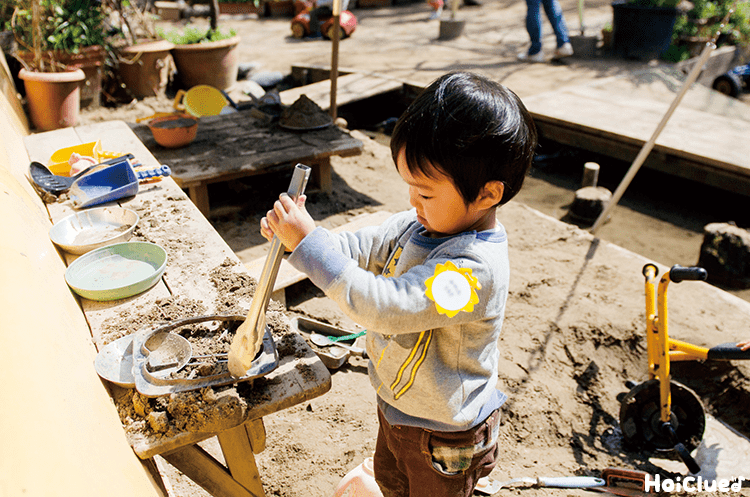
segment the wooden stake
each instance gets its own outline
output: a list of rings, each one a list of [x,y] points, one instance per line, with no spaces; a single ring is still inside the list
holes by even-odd
[[[584,169],[582,181],[582,187],[596,187],[598,182],[598,176],[600,168],[599,164],[592,162],[585,162]]]
[[[333,28],[334,30],[332,40],[332,58],[330,79],[331,83],[330,102],[330,108],[329,112],[334,122],[337,117],[337,108],[336,104],[337,96],[338,57],[338,53],[340,34],[340,26],[341,0],[333,0]]]

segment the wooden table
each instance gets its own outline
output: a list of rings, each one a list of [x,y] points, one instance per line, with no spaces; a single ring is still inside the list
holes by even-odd
[[[154,469],[153,456],[160,455],[213,495],[231,497],[264,496],[254,454],[263,450],[265,439],[262,417],[324,394],[331,386],[330,373],[299,335],[293,334],[284,348],[296,351],[286,355],[279,348],[280,364],[278,368],[253,384],[243,396],[247,406],[231,416],[218,416],[208,420],[203,431],[172,430],[167,435],[125,432],[136,454]],[[132,314],[135,328],[138,316],[159,301],[189,301],[198,303],[206,309],[200,315],[225,314],[220,293],[211,281],[212,271],[219,267],[240,275],[247,275],[246,269],[224,241],[170,177],[156,183],[141,185],[139,193],[117,203],[140,213],[139,235],[165,248],[168,254],[168,264],[162,280],[150,289],[136,296],[118,301],[102,302],[80,299],[82,308],[91,329],[94,344],[98,350],[109,341],[105,332],[114,318]],[[29,136],[24,140],[31,159],[46,163],[54,150],[100,139],[105,150],[131,153],[145,165],[156,166],[157,162],[124,121],[111,121],[92,125],[63,129]],[[226,461],[226,467],[196,444],[213,436],[217,436]],[[69,202],[47,204],[53,222],[73,212]],[[110,385],[114,400],[123,399],[132,404],[133,390]],[[250,297],[239,298],[239,305],[248,310]],[[66,253],[69,264],[76,257]]]
[[[267,124],[247,110],[230,114],[200,118],[197,137],[190,145],[177,149],[167,149],[157,144],[146,124],[131,124],[133,131],[160,162],[171,167],[173,180],[181,187],[188,190],[191,199],[205,216],[209,211],[208,184],[227,181],[270,171],[300,162],[312,167],[311,190],[317,189],[327,192],[331,190],[330,156],[350,156],[360,154],[364,144],[336,126],[306,131],[293,131],[282,128],[277,123]]]

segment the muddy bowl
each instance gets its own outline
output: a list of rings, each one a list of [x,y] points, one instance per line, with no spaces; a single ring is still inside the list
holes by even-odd
[[[55,223],[49,231],[49,237],[53,243],[71,254],[81,255],[101,247],[130,240],[140,218],[134,210],[113,206],[92,209],[72,214]]]
[[[197,134],[198,124],[198,120],[192,116],[185,114],[176,114],[174,115],[158,117],[153,119],[148,122],[148,126],[156,142],[160,145],[166,148],[178,148],[183,147],[191,143],[195,138]]]

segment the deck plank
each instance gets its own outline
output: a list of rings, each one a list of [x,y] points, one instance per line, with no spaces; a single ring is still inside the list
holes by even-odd
[[[668,75],[645,73],[631,77],[615,77],[527,97],[524,101],[543,135],[561,143],[578,147],[624,160],[632,160],[643,145],[649,140],[669,108],[681,84],[679,80]],[[750,107],[738,100],[730,98],[699,85],[693,85],[673,114],[657,140],[651,157],[645,166],[746,194],[750,193],[750,147]]]
[[[336,102],[339,106],[366,99],[373,96],[401,89],[403,86],[403,82],[371,74],[357,73],[352,73],[337,78],[336,88],[337,92]],[[280,92],[281,102],[285,105],[291,105],[303,94],[320,106],[324,110],[328,110],[330,106],[331,81],[327,79],[322,81]]]

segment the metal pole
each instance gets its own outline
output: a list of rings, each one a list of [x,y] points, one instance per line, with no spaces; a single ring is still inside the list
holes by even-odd
[[[341,0],[333,0],[333,25],[332,48],[332,56],[330,80],[331,84],[330,97],[330,108],[329,112],[332,119],[335,120],[337,116],[337,108],[336,104],[337,96],[338,57],[338,53],[340,34],[340,26]]]
[[[584,0],[579,0],[578,4],[579,14],[579,18],[580,32],[581,36],[585,36],[584,14]]]

